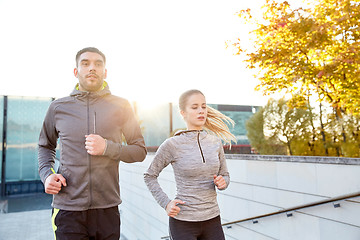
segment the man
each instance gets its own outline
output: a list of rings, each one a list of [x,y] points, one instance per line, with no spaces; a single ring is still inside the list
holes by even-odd
[[[56,240],[103,239],[118,240],[120,236],[120,218],[117,206],[121,203],[119,185],[119,161],[130,163],[143,161],[146,155],[145,143],[138,123],[128,101],[124,99],[111,94],[106,80],[107,72],[105,55],[96,48],[84,48],[77,53],[74,74],[78,79],[78,83],[70,96],[53,101],[48,109],[39,138],[39,172],[41,179],[44,184],[46,193],[53,194],[53,213],[52,220]],[[54,171],[54,160],[58,138],[60,146],[59,170]],[[122,144],[122,134],[126,140],[126,144]]]

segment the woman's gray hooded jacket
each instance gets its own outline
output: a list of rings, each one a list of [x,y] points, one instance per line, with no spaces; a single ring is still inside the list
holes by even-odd
[[[214,182],[214,175],[222,175],[228,185],[230,181],[229,173],[228,172],[222,143],[220,139],[215,136],[204,131],[181,131],[165,141],[158,149],[151,164],[148,169],[144,174],[144,179],[147,186],[161,207],[165,209],[167,205],[171,200],[161,187],[158,181],[158,176],[163,169],[171,163],[174,171],[177,192],[175,198],[184,201],[186,204],[178,204],[181,210],[175,218],[179,220],[188,221],[204,221],[218,216],[220,212],[217,202],[217,195]]]

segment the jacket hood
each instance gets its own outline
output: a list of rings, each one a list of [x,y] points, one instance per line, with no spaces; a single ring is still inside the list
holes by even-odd
[[[94,97],[94,98],[101,97],[106,95],[111,94],[108,84],[106,81],[104,81],[103,86],[103,87],[100,91],[94,92],[90,92],[80,91],[79,88],[79,83],[77,83],[70,95],[70,96],[75,97],[80,97],[89,96],[87,95]]]

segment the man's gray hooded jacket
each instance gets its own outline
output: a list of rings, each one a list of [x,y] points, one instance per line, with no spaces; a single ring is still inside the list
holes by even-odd
[[[128,101],[122,98],[111,95],[107,85],[103,90],[96,92],[83,92],[75,89],[70,96],[53,101],[48,109],[39,138],[39,152],[38,156],[40,177],[43,183],[52,172],[58,139],[60,147],[60,165],[57,173],[62,174],[67,182],[67,186],[62,188],[60,192],[53,196],[52,206],[59,209],[73,211],[80,211],[91,209],[114,207],[121,203],[119,185],[119,160],[129,163],[143,161],[146,155],[145,143],[138,123]],[[88,154],[85,148],[85,136],[92,133],[100,135],[107,140],[107,148],[102,156],[93,156]],[[122,144],[122,133],[125,137],[127,144]]]

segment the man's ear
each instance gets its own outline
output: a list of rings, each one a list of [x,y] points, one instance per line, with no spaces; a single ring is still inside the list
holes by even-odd
[[[78,72],[77,68],[74,68],[74,76],[77,77],[78,73]]]
[[[107,69],[105,69],[104,75],[104,79],[108,78],[107,77]]]

